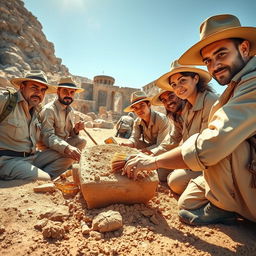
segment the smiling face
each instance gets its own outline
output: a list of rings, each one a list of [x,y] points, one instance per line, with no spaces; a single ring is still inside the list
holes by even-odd
[[[76,91],[75,89],[66,88],[62,87],[61,87],[57,89],[59,90],[57,92],[58,96],[58,99],[61,104],[69,106],[67,105],[70,105],[74,100],[74,99]]]
[[[171,92],[167,91],[163,93],[158,97],[163,104],[166,110],[172,112],[172,113],[176,113],[180,108],[182,103],[182,100],[178,97],[176,96],[174,92]]]
[[[31,81],[26,81],[21,84],[20,86],[20,90],[24,98],[27,102],[28,103],[29,109],[36,106],[42,102],[44,98],[46,92],[48,88],[46,85],[37,82]]]
[[[201,50],[201,55],[206,66],[209,72],[219,84],[224,85],[229,84],[231,80],[245,65],[248,59],[249,53],[249,41],[241,41],[229,39],[225,39],[223,40],[217,41],[205,47]]]
[[[197,94],[197,84],[199,81],[199,77],[197,74],[193,73],[192,72],[193,76],[194,77],[185,75],[182,73],[176,73],[169,78],[169,82],[175,94],[180,98],[184,100],[187,100],[193,105],[195,101]]]

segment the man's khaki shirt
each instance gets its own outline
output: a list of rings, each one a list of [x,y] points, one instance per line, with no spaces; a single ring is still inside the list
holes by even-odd
[[[14,109],[0,124],[0,150],[10,150],[20,152],[34,153],[36,150],[36,142],[40,140],[40,135],[41,125],[38,119],[38,115],[39,107],[33,109],[32,116],[29,111],[27,102],[22,95],[20,91],[18,91],[18,98],[17,103]],[[8,97],[9,97],[7,92],[1,89],[0,94],[0,112],[1,114]]]
[[[131,137],[130,136],[129,141],[133,142],[135,146],[136,147],[141,140],[142,142],[142,134],[143,132],[145,142],[151,145],[147,147],[148,151],[160,145],[168,133],[169,132],[170,124],[168,118],[163,114],[158,112],[151,109],[151,113],[149,125],[147,126],[144,121],[140,118],[137,118],[134,123],[133,130]]]
[[[75,120],[76,118],[73,108],[69,106],[66,109],[66,106],[62,104],[57,100],[50,102],[44,106],[41,112],[42,126],[42,136],[43,142],[47,147],[57,151],[63,154],[65,149],[69,144],[66,140],[70,137],[78,136],[73,132],[74,123],[79,120]]]
[[[208,127],[201,132],[193,135],[182,145],[182,155],[185,162],[190,169],[194,170],[203,169],[206,183],[206,197],[215,205],[223,209],[236,212],[253,221],[256,221],[256,189],[250,186],[251,174],[248,169],[248,165],[250,156],[249,143],[245,140],[256,134],[256,57],[253,57],[240,72],[236,74],[227,88],[213,107],[209,117]],[[225,101],[230,90],[235,85],[232,97],[224,105],[220,103]]]

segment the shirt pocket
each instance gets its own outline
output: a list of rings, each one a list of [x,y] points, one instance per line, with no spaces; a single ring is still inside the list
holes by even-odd
[[[8,122],[8,128],[6,130],[7,135],[10,137],[21,140],[24,138],[28,137],[28,127],[25,121],[23,120],[18,119],[14,119],[10,118],[12,119],[8,119],[7,124]]]

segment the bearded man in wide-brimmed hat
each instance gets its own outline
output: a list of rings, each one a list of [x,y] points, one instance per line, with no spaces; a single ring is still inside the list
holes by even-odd
[[[79,163],[82,149],[86,146],[86,140],[79,136],[79,132],[84,129],[84,122],[80,121],[79,115],[75,115],[74,109],[70,106],[74,100],[76,94],[85,90],[77,86],[73,79],[70,77],[65,77],[60,79],[57,90],[57,97],[54,101],[50,102],[44,106],[41,112],[42,126],[42,141],[46,148],[44,148],[41,155],[37,158],[38,164],[45,165],[43,164],[51,162],[52,163],[43,169],[54,179],[68,169],[76,160]]]
[[[256,117],[255,113],[256,107],[256,27],[242,27],[237,17],[226,14],[211,17],[204,21],[200,27],[200,41],[193,46],[178,59],[180,64],[206,65],[209,72],[217,81],[221,85],[227,85],[226,89],[213,107],[209,116],[208,125],[202,132],[193,135],[184,142],[180,147],[156,157],[138,156],[127,162],[124,170],[128,175],[132,172],[137,174],[140,170],[162,168],[188,168],[192,170],[203,170],[202,183],[190,182],[178,202],[180,210],[179,216],[182,221],[191,225],[202,225],[218,223],[233,223],[239,215],[252,221],[256,222],[256,205],[255,201],[256,195],[256,155],[255,151],[256,145]]]
[[[41,110],[40,103],[44,100],[45,94],[55,92],[56,90],[55,86],[48,84],[47,77],[43,71],[34,70],[29,72],[22,78],[14,78],[10,81],[18,90],[16,93],[12,94],[14,98],[10,98],[11,96],[8,91],[2,90],[0,92],[0,111],[1,115],[0,132],[0,179],[9,180],[13,179],[42,180],[46,180],[50,179],[50,176],[37,166],[34,163],[36,155],[36,143],[39,141],[40,137],[41,126],[38,118],[38,114]],[[7,110],[11,107],[10,111]]]

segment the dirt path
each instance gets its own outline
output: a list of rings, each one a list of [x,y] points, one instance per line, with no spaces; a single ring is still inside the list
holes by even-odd
[[[79,192],[75,197],[65,198],[59,190],[55,192],[43,194],[33,192],[33,187],[44,182],[27,183],[20,181],[0,181],[0,255],[94,255],[191,255],[195,256],[216,255],[256,255],[256,224],[242,220],[232,226],[216,225],[205,227],[191,227],[180,223],[177,217],[177,204],[166,185],[159,185],[156,196],[146,205],[113,205],[103,209],[88,210],[82,197]],[[123,228],[117,231],[104,233],[93,231],[88,235],[82,235],[81,221],[85,221],[90,226],[93,218],[99,213],[107,209],[118,210],[123,218]],[[105,138],[114,135],[114,130],[96,129],[87,129],[98,143],[102,144]],[[88,147],[93,145],[88,136]]]

